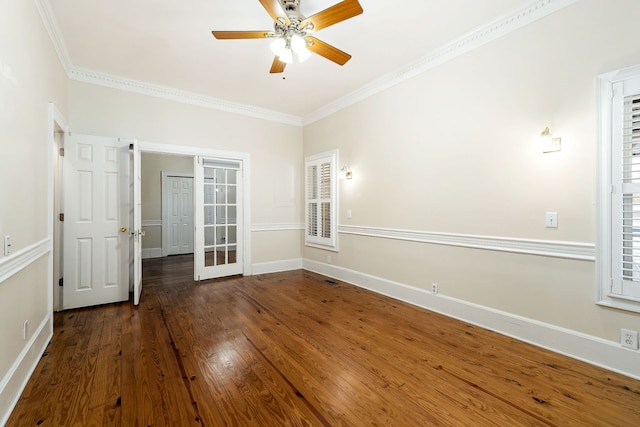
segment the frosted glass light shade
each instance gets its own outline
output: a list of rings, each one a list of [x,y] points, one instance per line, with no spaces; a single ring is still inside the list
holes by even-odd
[[[293,35],[291,38],[291,46],[292,50],[296,53],[299,53],[305,50],[306,50],[306,41],[301,36],[297,35]]]
[[[272,51],[276,56],[281,57],[287,49],[286,48],[286,43],[284,39],[282,38],[277,38],[271,43],[270,47]]]

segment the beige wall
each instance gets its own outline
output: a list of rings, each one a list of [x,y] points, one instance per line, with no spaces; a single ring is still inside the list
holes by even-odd
[[[33,1],[3,1],[0,16],[0,150],[0,236],[11,235],[13,255],[24,249],[48,240],[48,185],[49,181],[48,116],[48,102],[53,101],[62,114],[66,114],[67,96],[67,79],[41,21]],[[13,382],[7,384],[12,367],[33,337],[39,326],[44,325],[47,334],[47,321],[51,314],[48,310],[51,296],[48,280],[48,253],[32,261],[8,280],[0,281],[0,384],[8,386],[0,394],[0,424],[16,389]],[[0,270],[5,271],[7,258],[0,251]],[[28,320],[28,338],[23,340],[23,323]],[[26,378],[17,378],[18,383]]]
[[[248,153],[251,159],[251,215],[253,224],[271,224],[300,223],[302,219],[302,129],[298,127],[160,99],[71,81],[69,93],[70,102],[69,125],[74,132],[106,136],[134,138],[142,141],[208,149],[223,150]],[[270,231],[268,238],[277,243],[278,251],[272,250],[269,245],[255,245],[252,252],[252,262],[257,263],[279,261],[284,253],[288,259],[301,258],[300,232]]]
[[[487,44],[324,119],[304,127],[304,155],[309,155],[335,148],[340,149],[341,164],[350,164],[355,179],[340,182],[340,224],[423,231],[542,240],[595,243],[595,77],[599,74],[640,63],[640,46],[636,32],[640,3],[633,0],[602,1],[583,0],[552,15]],[[639,330],[640,315],[597,307],[595,263],[499,252],[341,234],[339,254],[333,254],[334,265],[425,289],[438,282],[440,294],[617,342],[621,327]],[[542,154],[535,142],[546,125],[562,138],[562,152]],[[559,229],[544,228],[545,211],[559,212]],[[324,263],[328,252],[305,247],[304,257]],[[346,209],[352,210],[353,219],[346,219]]]

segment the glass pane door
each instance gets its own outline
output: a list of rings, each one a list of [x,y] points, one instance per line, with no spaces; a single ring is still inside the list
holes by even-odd
[[[219,277],[242,273],[241,238],[241,231],[239,221],[241,211],[240,196],[241,183],[239,179],[241,175],[238,162],[216,159],[204,159],[201,166],[202,170],[202,205],[195,208],[201,210],[202,225],[196,229],[200,235],[198,240],[201,244],[200,250],[196,250],[196,268],[201,267],[196,273],[200,280],[207,278]]]

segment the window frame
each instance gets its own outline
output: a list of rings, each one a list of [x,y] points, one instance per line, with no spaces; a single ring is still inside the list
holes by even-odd
[[[336,149],[305,157],[304,171],[305,177],[305,246],[313,247],[338,252],[338,178],[338,161],[339,151]],[[308,168],[311,166],[319,166],[328,162],[330,166],[330,198],[328,198],[330,204],[329,211],[329,229],[330,237],[327,238],[316,235],[310,235],[309,212],[310,203],[322,203],[320,202],[310,202],[310,200],[318,200],[319,198],[311,199],[309,193],[309,177]],[[318,192],[321,185],[320,178],[320,172],[317,168],[316,177]],[[322,228],[321,218],[319,218],[318,230]],[[317,212],[321,212],[319,208]]]
[[[640,65],[638,65],[602,75],[596,78],[596,93],[597,159],[596,225],[596,272],[597,278],[596,303],[603,306],[640,313],[640,300],[635,300],[622,294],[614,293],[614,279],[622,275],[622,266],[613,260],[619,258],[614,250],[622,247],[622,237],[619,226],[614,223],[616,216],[614,198],[619,197],[623,180],[619,173],[618,165],[622,163],[622,150],[617,150],[622,144],[614,140],[614,135],[622,134],[614,129],[623,122],[623,112],[618,104],[621,98],[624,102],[625,95],[622,91],[625,83],[640,78]]]

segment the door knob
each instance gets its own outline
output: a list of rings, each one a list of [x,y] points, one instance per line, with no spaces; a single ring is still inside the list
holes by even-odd
[[[127,228],[125,227],[121,227],[120,229],[120,233],[121,232],[123,233],[127,231]]]

